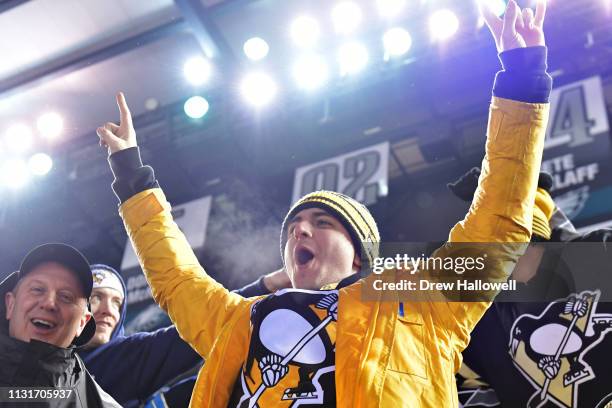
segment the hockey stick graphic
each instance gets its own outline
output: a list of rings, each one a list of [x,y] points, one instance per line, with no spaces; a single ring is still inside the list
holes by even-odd
[[[308,332],[300,340],[278,364],[284,367],[302,350],[304,346],[330,323],[333,321],[337,320],[337,294],[333,294],[325,297],[317,304],[317,308],[322,305],[326,306],[328,315],[315,327],[314,327]],[[249,399],[249,408],[254,408],[257,402],[267,387],[262,381],[254,394]]]
[[[561,341],[557,349],[552,361],[559,362],[561,354],[567,343],[575,325],[576,325],[578,319],[585,315],[580,316],[580,312],[576,311],[572,320],[567,328]],[[528,406],[531,408],[537,408],[541,406],[543,402],[545,402],[548,396],[548,389],[552,380],[547,376],[546,377],[544,384],[540,392],[536,392],[528,402]],[[586,302],[586,296],[577,300],[577,302],[583,301]]]

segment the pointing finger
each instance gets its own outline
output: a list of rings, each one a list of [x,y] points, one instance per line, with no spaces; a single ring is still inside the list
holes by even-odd
[[[495,37],[496,41],[500,38],[503,26],[503,22],[492,10],[489,4],[483,1],[479,1],[479,8],[482,16],[486,24],[493,35]]]
[[[121,125],[126,125],[129,127],[133,127],[131,113],[127,104],[124,94],[121,92],[119,92],[116,97],[117,102],[120,112],[120,121]]]
[[[519,11],[518,7],[514,0],[510,0],[508,3],[505,14],[504,13],[503,28],[502,35],[510,38],[513,38],[517,36],[516,27]]]
[[[525,29],[526,28],[532,28],[534,23],[534,17],[533,10],[530,8],[525,8],[523,11],[522,16]]]
[[[536,27],[542,28],[543,26],[545,15],[546,14],[547,0],[538,0],[536,6],[535,20],[534,23]]]

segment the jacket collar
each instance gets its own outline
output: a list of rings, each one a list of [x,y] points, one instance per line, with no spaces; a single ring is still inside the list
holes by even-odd
[[[327,290],[340,289],[344,287],[348,286],[356,282],[361,278],[360,273],[359,274],[358,272],[343,279],[339,282],[333,283],[323,286],[320,290]]]
[[[16,373],[25,367],[29,367],[33,370],[40,370],[56,375],[64,373],[71,373],[81,371],[81,367],[77,362],[75,347],[65,348],[55,346],[41,341],[33,340],[26,342],[10,337],[6,332],[0,332],[0,350],[2,350],[0,357],[3,361],[4,368],[13,371]]]

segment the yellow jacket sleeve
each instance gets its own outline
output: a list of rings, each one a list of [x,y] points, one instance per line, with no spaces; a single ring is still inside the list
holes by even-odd
[[[152,291],[154,299],[169,315],[182,338],[186,341],[201,355],[206,358],[216,340],[225,326],[238,314],[247,312],[251,302],[236,294],[230,292],[208,275],[200,265],[187,240],[173,220],[170,211],[170,207],[161,189],[156,188],[141,192],[133,196],[120,207],[120,213],[131,241]]]
[[[532,214],[543,149],[545,131],[549,110],[549,104],[532,104],[494,97],[491,103],[485,156],[482,163],[482,171],[473,201],[464,219],[456,224],[450,232],[448,242],[453,243],[479,243],[487,252],[488,258],[483,278],[489,281],[505,281],[511,273],[518,259],[523,253],[531,237]],[[437,302],[438,312],[447,317],[458,350],[462,351],[469,343],[469,334],[490,305],[489,301],[475,302]]]

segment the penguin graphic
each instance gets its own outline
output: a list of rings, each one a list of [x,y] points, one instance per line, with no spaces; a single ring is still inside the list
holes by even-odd
[[[612,330],[612,315],[595,313],[600,293],[599,291],[585,291],[551,303],[546,308],[539,316],[526,314],[519,317],[512,326],[509,351],[514,363],[520,371],[538,390],[529,401],[528,407],[541,407],[550,401],[561,407],[577,407],[578,385],[595,377],[592,369],[583,359],[586,353],[602,340],[608,331]]]
[[[331,339],[327,329],[330,324],[337,321],[338,291],[311,291],[291,289],[285,289],[263,299],[253,306],[251,312],[252,336],[242,380],[243,394],[239,402],[238,407],[255,407],[259,398],[269,388],[275,387],[292,370],[297,370],[298,383],[283,390],[282,400],[294,401],[291,406],[308,404],[319,405],[332,398],[335,393],[333,377],[335,357],[335,340]],[[254,366],[258,368],[262,379],[252,375]],[[260,384],[254,389],[250,389],[247,383]],[[325,392],[331,393],[325,398]]]

